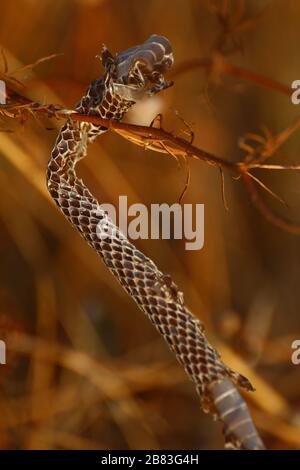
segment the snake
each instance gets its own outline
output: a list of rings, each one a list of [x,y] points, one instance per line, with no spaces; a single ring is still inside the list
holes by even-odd
[[[251,417],[245,401],[238,389],[253,390],[252,384],[246,378],[226,365],[218,352],[210,343],[206,336],[203,323],[191,312],[185,302],[183,294],[169,275],[162,272],[154,262],[125,237],[76,173],[76,164],[87,155],[87,146],[102,134],[108,131],[108,127],[90,122],[73,120],[69,116],[57,136],[47,167],[47,187],[51,196],[63,214],[89,245],[98,253],[109,270],[162,336],[194,384],[199,397],[202,410],[221,420],[225,439],[225,446],[234,449],[263,450],[264,446]],[[100,57],[104,71],[100,78],[93,80],[75,108],[75,112],[83,115],[99,117],[112,121],[121,121],[131,107],[142,98],[152,96],[170,87],[173,83],[166,79],[165,75],[174,63],[173,51],[169,40],[163,36],[154,34],[141,44],[114,55],[103,44]]]

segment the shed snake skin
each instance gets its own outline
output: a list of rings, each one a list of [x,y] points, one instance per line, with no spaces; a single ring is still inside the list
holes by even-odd
[[[126,239],[101,208],[98,202],[75,172],[76,163],[86,155],[88,144],[108,129],[103,126],[85,122],[76,122],[69,119],[60,131],[50,157],[47,173],[47,184],[50,194],[62,212],[87,242],[100,256],[108,268],[128,294],[147,316],[165,340],[196,387],[203,411],[211,413],[223,422],[225,439],[228,447],[239,449],[263,449],[264,446],[256,430],[244,400],[238,391],[237,386],[252,391],[252,386],[245,377],[232,370],[223,363],[218,353],[207,340],[202,323],[189,310],[184,301],[183,296],[169,276],[162,273],[153,262]],[[87,91],[75,108],[77,113],[120,121],[131,106],[145,95],[152,95],[170,86],[163,74],[173,65],[173,54],[171,45],[165,37],[153,34],[144,44],[134,47],[114,56],[103,46],[101,54],[102,63],[105,70],[102,76],[91,83]],[[107,236],[101,237],[104,229]]]

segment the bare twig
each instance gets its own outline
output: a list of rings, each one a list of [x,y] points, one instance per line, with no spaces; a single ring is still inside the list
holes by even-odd
[[[275,225],[285,230],[296,234],[300,234],[300,226],[288,221],[283,217],[274,213],[263,201],[254,187],[253,180],[266,189],[266,186],[259,180],[248,172],[251,168],[278,169],[298,169],[298,166],[290,165],[270,165],[258,163],[258,159],[241,162],[232,162],[197,147],[193,145],[188,141],[163,129],[162,127],[144,126],[109,120],[94,116],[79,114],[71,110],[65,110],[53,105],[44,105],[33,102],[16,91],[12,91],[11,94],[17,101],[0,107],[0,112],[5,115],[18,117],[23,114],[42,114],[59,119],[70,119],[81,122],[89,122],[104,126],[110,130],[115,132],[137,145],[162,153],[167,153],[177,158],[182,157],[186,158],[189,157],[196,158],[219,168],[229,170],[233,175],[238,177],[242,176],[242,180],[250,196],[253,203],[265,218]],[[274,154],[274,153],[300,125],[300,118],[297,118],[289,127],[277,135],[272,141],[272,145],[266,145],[262,153],[262,160],[265,160]],[[271,190],[267,190],[274,195]]]

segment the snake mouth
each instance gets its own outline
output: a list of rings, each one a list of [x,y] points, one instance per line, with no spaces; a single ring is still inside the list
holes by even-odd
[[[164,74],[173,64],[174,60],[171,46],[168,40],[162,36],[156,35],[152,35],[143,45],[133,47],[115,56],[112,55],[104,45],[101,56],[102,62],[113,83],[115,89],[124,90],[127,88],[127,95],[131,91],[132,95],[139,96],[143,94],[152,95],[166,88],[170,87],[173,83],[165,79]]]
[[[126,85],[133,87],[150,95],[154,94],[172,85],[173,83],[166,80],[163,73],[173,64],[170,58],[158,64],[155,64],[146,57],[139,57],[131,61],[130,67],[125,74],[121,73],[121,67],[118,68],[120,82]]]

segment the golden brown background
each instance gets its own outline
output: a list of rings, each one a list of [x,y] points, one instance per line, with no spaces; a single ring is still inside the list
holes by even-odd
[[[23,124],[12,120],[0,121],[1,129],[14,131],[0,133],[0,311],[1,335],[8,339],[19,330],[19,339],[11,342],[6,366],[0,366],[0,449],[96,449],[223,448],[220,425],[202,413],[194,389],[158,334],[118,285],[94,253],[68,224],[50,200],[45,187],[45,168],[60,122],[30,119]],[[150,240],[139,241],[137,245],[176,280],[193,312],[204,321],[210,338],[228,364],[248,376],[258,391],[247,395],[253,416],[268,447],[275,449],[300,448],[300,368],[291,364],[291,342],[300,337],[300,238],[271,225],[254,208],[242,184],[226,175],[225,186],[229,212],[223,207],[219,171],[194,159],[190,162],[191,180],[184,203],[205,203],[205,247],[200,251],[185,251],[184,241]],[[11,71],[51,54],[63,55],[13,75],[26,85],[24,94],[43,103],[58,103],[71,108],[91,81],[102,73],[101,64],[96,57],[103,42],[115,53],[143,41],[153,33],[166,35],[173,44],[176,67],[191,59],[216,56],[226,49],[224,60],[289,85],[300,76],[300,3],[295,0],[261,1],[135,0],[0,0],[0,42]],[[177,73],[173,71],[174,86],[131,113],[130,122],[149,124],[159,110],[164,116],[164,127],[177,133],[183,126],[174,109],[194,128],[196,145],[228,159],[239,161],[245,155],[238,147],[239,139],[248,132],[260,133],[262,124],[275,134],[287,128],[300,111],[284,94],[236,77],[229,77],[208,68],[192,68],[184,73]],[[113,134],[106,134],[89,149],[89,156],[80,165],[80,173],[99,200],[117,204],[119,195],[127,195],[129,204],[140,202],[146,204],[178,201],[186,176],[171,157],[144,150]],[[299,222],[299,175],[295,172],[269,172],[260,170],[255,173],[287,201],[290,208],[285,208],[265,194],[261,194],[271,207]],[[294,133],[272,161],[299,163],[299,135]]]

